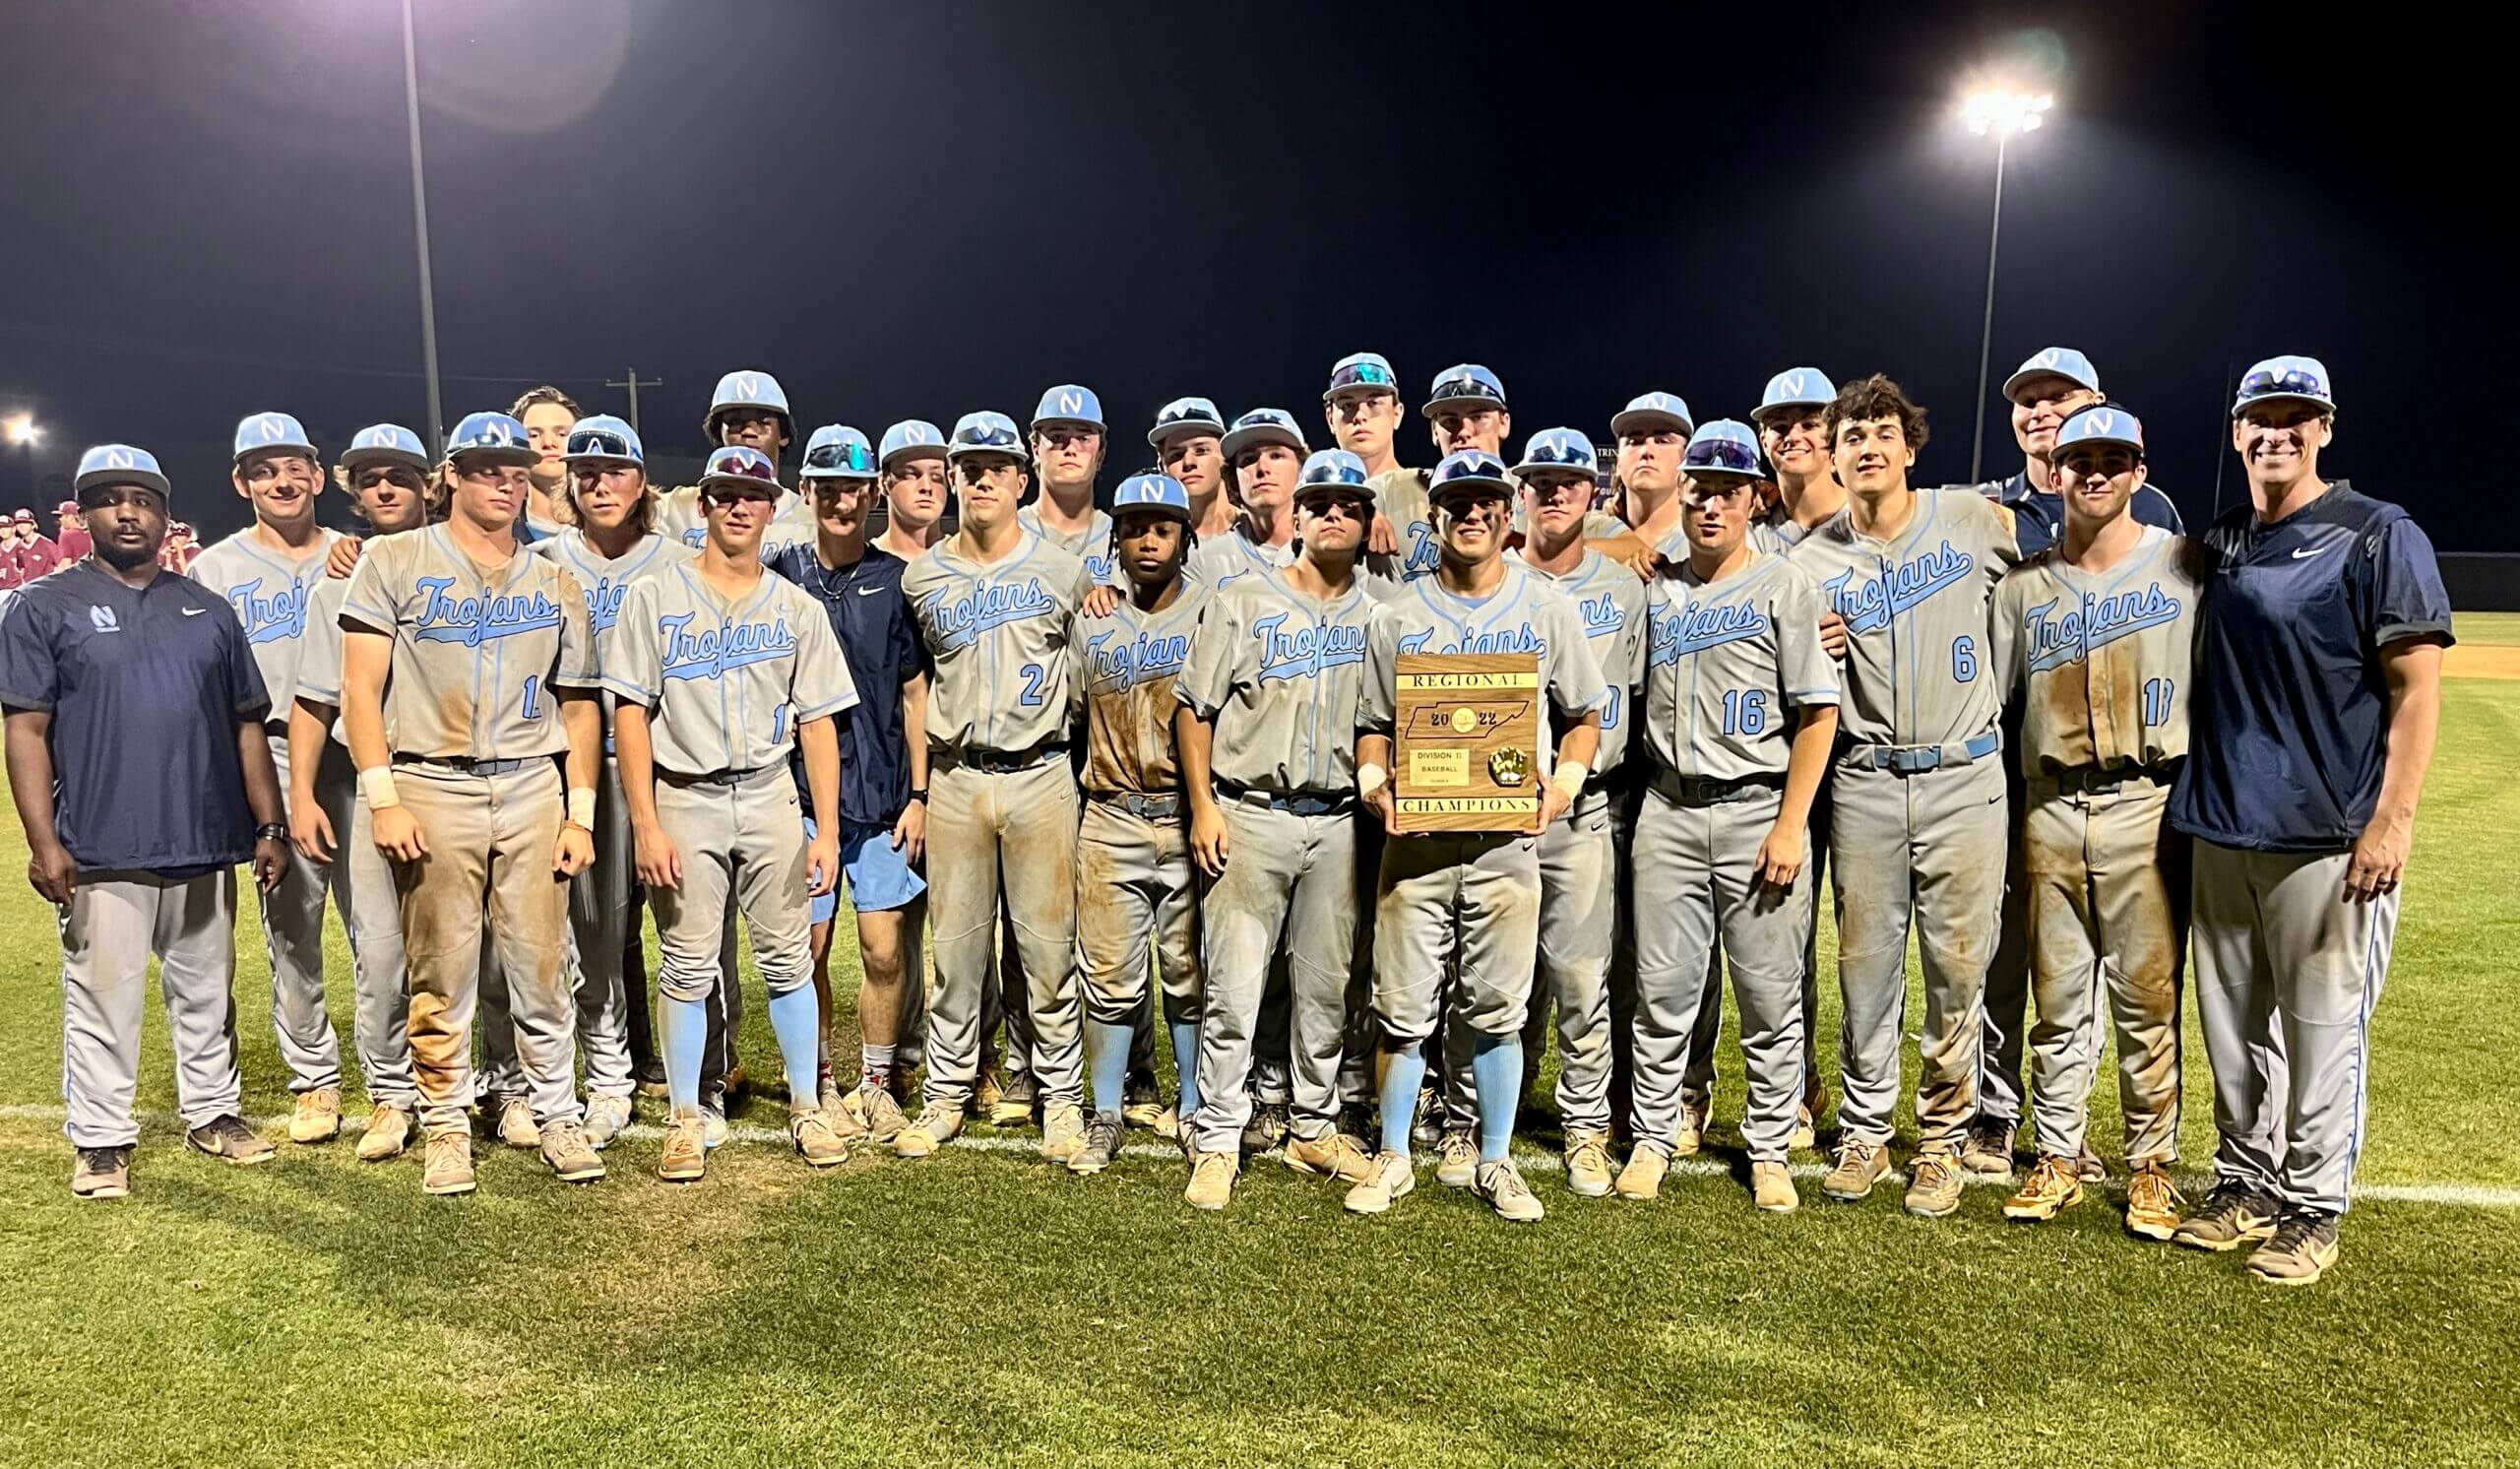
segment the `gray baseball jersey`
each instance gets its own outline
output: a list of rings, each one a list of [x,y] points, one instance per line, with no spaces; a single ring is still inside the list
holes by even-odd
[[[1626,754],[1634,722],[1633,691],[1642,678],[1646,641],[1648,592],[1645,584],[1632,569],[1595,550],[1588,550],[1576,568],[1561,578],[1533,567],[1514,552],[1507,553],[1534,577],[1559,591],[1573,603],[1608,691],[1602,713],[1599,747],[1592,768],[1597,775],[1615,769]]]
[[[319,529],[310,552],[292,562],[262,544],[251,526],[203,550],[187,572],[193,579],[222,596],[235,610],[271,699],[272,719],[285,720],[295,689],[297,671],[305,651],[310,598],[315,585],[325,579],[326,558],[338,533]]]
[[[1825,603],[1846,620],[1849,645],[1843,671],[1842,737],[1858,744],[1933,745],[1965,741],[1994,729],[1998,705],[1995,680],[1985,675],[1991,593],[1999,577],[2018,559],[2013,537],[1990,502],[1969,489],[1918,488],[1910,522],[1889,542],[1859,535],[1852,524],[1852,505],[1814,529],[1787,557],[1818,585]]]
[[[385,700],[386,721],[397,753],[439,758],[516,759],[563,753],[569,740],[556,712],[555,687],[596,689],[599,680],[583,598],[574,579],[551,560],[518,547],[503,566],[482,568],[455,543],[446,525],[376,538],[367,543],[347,588],[341,615],[344,624],[393,636],[394,648]]]
[[[1175,691],[1181,702],[1215,725],[1210,767],[1217,781],[1262,791],[1349,793],[1354,790],[1355,714],[1365,670],[1368,615],[1373,604],[1359,583],[1326,603],[1299,592],[1278,571],[1241,575],[1216,593]]]
[[[1292,542],[1283,546],[1264,546],[1252,542],[1236,530],[1217,539],[1203,541],[1191,550],[1187,568],[1188,574],[1212,586],[1221,587],[1249,571],[1277,569],[1292,564],[1296,553]]]
[[[306,617],[308,622],[295,674],[295,697],[334,707],[337,712],[331,727],[331,739],[346,747],[346,728],[338,713],[341,703],[342,632],[339,617],[350,584],[348,578],[324,577],[310,588]],[[387,741],[391,746],[394,734],[388,709]]]
[[[1071,618],[1091,585],[1083,561],[1028,532],[1008,554],[986,565],[969,558],[961,536],[942,541],[904,574],[903,583],[932,666],[926,734],[932,748],[1019,752],[1064,735],[1071,711],[1070,657],[1066,646]]]
[[[795,584],[764,571],[750,591],[730,603],[688,564],[632,583],[613,630],[601,685],[619,698],[651,706],[655,764],[660,770],[692,776],[758,769],[785,761],[797,725],[839,713],[858,702],[845,660],[818,600]]]
[[[1685,562],[1657,575],[1650,590],[1644,677],[1645,738],[1659,762],[1687,777],[1725,782],[1786,771],[1796,725],[1787,710],[1840,701],[1837,668],[1818,643],[1819,595],[1806,575],[1784,557],[1755,552],[1741,570],[1712,585],[1700,580]]]
[[[660,494],[655,523],[655,531],[696,552],[706,540],[706,520],[700,506],[698,485],[670,489]],[[765,564],[779,551],[792,544],[812,544],[816,536],[814,513],[804,493],[783,490],[760,546],[760,556]]]
[[[1376,477],[1371,482],[1378,517],[1391,523],[1399,549],[1389,568],[1380,568],[1397,580],[1411,581],[1432,574],[1440,561],[1428,491],[1431,476],[1426,470],[1398,469]]]
[[[2014,568],[1997,587],[1991,627],[1992,663],[2000,696],[2019,689],[2026,700],[2019,758],[2024,775],[2076,767],[2162,764],[2186,754],[2189,735],[2187,711],[2202,593],[2194,543],[2148,525],[2130,554],[2106,572],[2090,575],[2071,566],[2053,546]]]
[[[1358,732],[1391,734],[1396,716],[1396,658],[1402,654],[1534,654],[1542,682],[1560,716],[1572,720],[1605,707],[1609,697],[1579,613],[1567,598],[1517,563],[1507,563],[1500,585],[1483,600],[1471,601],[1452,596],[1430,578],[1417,578],[1402,598],[1378,604],[1368,627],[1366,672],[1355,724]],[[1555,756],[1552,742],[1542,740],[1540,776],[1546,778]]]
[[[1180,778],[1171,718],[1179,703],[1175,685],[1186,668],[1202,615],[1216,592],[1185,577],[1170,607],[1147,613],[1126,597],[1108,617],[1076,616],[1068,642],[1076,664],[1071,673],[1085,696],[1087,755],[1082,781],[1089,792],[1168,795],[1179,791]]]
[[[1771,554],[1783,554],[1808,538],[1814,528],[1806,528],[1796,521],[1783,502],[1765,507],[1751,519],[1748,538],[1755,548]]]
[[[697,553],[679,542],[662,534],[650,533],[619,558],[606,558],[587,541],[583,532],[573,528],[535,543],[533,549],[567,569],[584,591],[598,674],[604,671],[604,656],[630,585],[695,559]],[[603,696],[607,752],[611,750],[610,734],[615,695],[607,689]]]
[[[1085,529],[1072,533],[1057,532],[1045,525],[1040,517],[1038,501],[1019,510],[1018,519],[1023,526],[1049,543],[1083,560],[1092,583],[1116,585],[1120,583],[1112,543],[1114,525],[1111,515],[1099,508],[1092,510]]]

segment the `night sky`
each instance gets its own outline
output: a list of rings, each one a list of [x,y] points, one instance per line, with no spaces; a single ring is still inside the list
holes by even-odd
[[[2079,346],[2150,426],[2155,476],[2193,520],[2244,496],[2223,418],[2238,368],[2281,351],[2323,356],[2344,404],[2328,473],[2410,507],[2445,549],[2520,550],[2520,517],[2460,500],[2460,437],[2434,431],[2440,363],[2480,360],[2510,301],[2467,193],[2418,162],[2493,92],[2488,48],[2425,31],[2346,33],[2271,8],[2187,5],[1739,7],[1737,20],[1589,19],[1576,7],[1229,6],[418,0],[419,65],[447,420],[554,380],[595,410],[626,407],[601,381],[638,367],[650,449],[696,452],[709,388],[738,365],[777,373],[806,425],[1030,410],[1044,386],[1075,379],[1099,390],[1114,425],[1110,480],[1137,465],[1152,410],[1182,393],[1316,415],[1328,364],[1358,349],[1389,354],[1415,407],[1435,370],[1471,358],[1503,375],[1521,437],[1565,422],[1606,440],[1608,414],[1647,388],[1681,393],[1701,416],[1744,415],[1769,372],[1811,361],[1839,379],[1887,370],[1933,412],[1920,483],[1966,475],[1981,324],[1993,148],[1952,120],[1963,75],[1996,70],[2057,94],[2055,124],[2017,143],[2007,174],[1993,375],[2047,344]],[[0,263],[0,413],[32,409],[48,432],[34,460],[0,448],[0,498],[15,506],[90,442],[118,437],[159,450],[176,479],[178,510],[213,534],[244,519],[225,478],[225,435],[248,410],[295,411],[330,451],[378,418],[425,429],[398,8],[389,0],[29,4],[0,18],[0,135],[9,141]],[[1988,474],[2018,467],[1999,403],[1988,412]],[[1413,427],[1403,458],[1432,458]]]

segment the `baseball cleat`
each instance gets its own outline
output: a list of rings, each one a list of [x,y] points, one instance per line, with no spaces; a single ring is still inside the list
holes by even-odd
[[[705,1148],[714,1151],[727,1140],[729,1134],[723,1095],[716,1099],[704,1101],[700,1108]]]
[[[1883,1145],[1851,1140],[1841,1141],[1835,1167],[1823,1181],[1822,1190],[1827,1197],[1842,1202],[1859,1201],[1868,1195],[1872,1187],[1890,1173],[1889,1161]]]
[[[669,1085],[660,1062],[650,1062],[635,1071],[635,1092],[638,1097],[656,1100],[666,1099],[669,1095]]]
[[[861,1086],[846,1098],[843,1107],[860,1121],[870,1142],[886,1146],[894,1142],[910,1123],[900,1105],[887,1088]]]
[[[2076,1163],[2078,1176],[2081,1182],[2088,1183],[2101,1183],[2107,1182],[2109,1176],[2105,1163],[2086,1142],[2079,1153]]]
[[[1807,1103],[1798,1106],[1796,1125],[1789,1138],[1789,1149],[1806,1151],[1815,1149],[1817,1145],[1816,1125],[1813,1111]]]
[[[1672,1153],[1674,1157],[1688,1157],[1699,1151],[1711,1119],[1711,1098],[1683,1096],[1679,1124],[1673,1140]]]
[[[632,1104],[629,1098],[598,1094],[589,1097],[586,1108],[585,1134],[590,1145],[599,1151],[608,1147],[631,1121]]]
[[[900,1131],[892,1143],[896,1156],[914,1159],[930,1156],[944,1143],[959,1135],[964,1125],[964,1117],[961,1107],[950,1103],[929,1102],[916,1120]]]
[[[605,1166],[588,1138],[583,1123],[574,1119],[561,1119],[539,1126],[539,1155],[559,1181],[566,1182],[592,1182],[604,1178]]]
[[[290,1140],[298,1144],[316,1144],[333,1140],[341,1131],[341,1093],[338,1085],[319,1087],[296,1096],[289,1127]]]
[[[129,1191],[129,1166],[134,1146],[126,1145],[76,1149],[71,1190],[79,1198],[99,1200],[126,1197]]]
[[[471,1136],[463,1127],[454,1127],[430,1133],[426,1141],[423,1182],[424,1193],[432,1195],[451,1195],[471,1193],[475,1185]]]
[[[1191,1175],[1183,1195],[1184,1201],[1192,1207],[1212,1211],[1225,1209],[1229,1202],[1237,1168],[1237,1156],[1230,1151],[1193,1153]]]
[[[2304,1286],[2316,1283],[2337,1261],[2340,1249],[2337,1216],[2314,1210],[2286,1210],[2268,1240],[2249,1255],[2245,1268],[2258,1280],[2281,1286]]]
[[[1670,1160],[1663,1150],[1650,1144],[1640,1143],[1631,1150],[1627,1164],[1620,1171],[1614,1182],[1617,1197],[1649,1202],[1658,1197],[1660,1187],[1669,1170]]]
[[[2165,1166],[2157,1161],[2135,1165],[2129,1180],[2123,1222],[2128,1233],[2142,1239],[2165,1242],[2172,1239],[2180,1222],[2178,1210],[2182,1200]]]
[[[1344,1133],[1333,1132],[1318,1138],[1290,1137],[1285,1146],[1284,1159],[1288,1167],[1299,1173],[1332,1178],[1354,1183],[1364,1182],[1371,1175],[1373,1159],[1357,1138]]]
[[[1911,1215],[1925,1218],[1944,1218],[1956,1211],[1960,1203],[1964,1175],[1955,1154],[1937,1151],[1920,1155],[1911,1162],[1909,1185],[1903,1199],[1903,1208]]]
[[[1569,1189],[1580,1196],[1598,1198],[1608,1194],[1613,1186],[1607,1131],[1586,1128],[1567,1129],[1564,1160]]]
[[[1107,1169],[1120,1149],[1126,1124],[1120,1113],[1097,1113],[1086,1121],[1082,1138],[1074,1153],[1067,1161],[1068,1170],[1079,1176],[1096,1175]]]
[[[1430,1148],[1436,1145],[1442,1133],[1442,1109],[1439,1092],[1429,1085],[1420,1089],[1414,1108],[1411,1134],[1412,1144]]]
[[[1798,1209],[1800,1199],[1788,1165],[1780,1160],[1754,1161],[1750,1169],[1753,1204],[1758,1211],[1779,1214],[1792,1213]]]
[[[722,1078],[720,1084],[723,1097],[734,1097],[743,1096],[750,1082],[740,1060],[731,1061]]]
[[[818,1107],[789,1107],[788,1129],[792,1145],[808,1166],[819,1169],[837,1166],[847,1161],[849,1152],[847,1144],[833,1124],[828,1114]]]
[[[843,1100],[834,1072],[825,1065],[818,1073],[816,1105],[827,1112],[837,1109]]]
[[[702,1118],[695,1110],[674,1113],[669,1118],[658,1168],[658,1177],[667,1182],[689,1182],[701,1181],[705,1175],[707,1150]]]
[[[238,1166],[254,1165],[269,1161],[276,1153],[274,1146],[255,1135],[238,1117],[230,1114],[189,1130],[186,1135],[186,1144],[195,1150]]]
[[[1350,1212],[1371,1215],[1387,1212],[1397,1200],[1411,1192],[1415,1186],[1414,1169],[1409,1155],[1386,1150],[1376,1155],[1368,1179],[1351,1187],[1344,1199],[1344,1208]]]
[[[853,1146],[867,1139],[870,1131],[863,1114],[855,1104],[858,1095],[853,1089],[848,1093],[833,1092],[815,1108],[844,1144]]]
[[[1435,1175],[1437,1183],[1452,1187],[1470,1187],[1474,1185],[1479,1162],[1478,1149],[1469,1132],[1448,1130],[1441,1135],[1437,1145],[1438,1165]]]
[[[1283,1102],[1261,1102],[1254,1107],[1240,1140],[1245,1153],[1260,1153],[1282,1146],[1288,1134],[1290,1125],[1289,1105]]]
[[[2083,1184],[2071,1160],[2043,1154],[2018,1190],[2001,1205],[2004,1217],[2017,1222],[2045,1223],[2051,1220],[2064,1209],[2080,1201],[2084,1194]]]
[[[1544,1209],[1523,1179],[1511,1158],[1479,1164],[1475,1175],[1474,1193],[1487,1202],[1500,1218],[1513,1223],[1534,1223],[1544,1217]]]
[[[399,1155],[409,1146],[413,1120],[408,1111],[390,1104],[377,1104],[372,1110],[357,1146],[356,1155],[360,1162],[379,1162]]]
[[[988,1109],[991,1125],[998,1127],[1020,1127],[1032,1124],[1039,1096],[1035,1079],[1028,1071],[1009,1078],[997,1100]]]
[[[1133,1072],[1127,1079],[1121,1115],[1126,1126],[1157,1132],[1160,1136],[1172,1137],[1178,1124],[1171,1109],[1164,1103],[1152,1076]]]
[[[2246,1244],[2269,1239],[2275,1232],[2279,1209],[2275,1200],[2236,1182],[2218,1182],[2210,1192],[2201,1211],[2175,1225],[2171,1240],[2179,1245],[2225,1253]]]
[[[977,1115],[990,1118],[993,1121],[999,1105],[1006,1093],[1006,1080],[1002,1069],[994,1064],[983,1068],[974,1089],[973,1104]]]
[[[501,1141],[511,1148],[530,1149],[537,1147],[540,1141],[538,1127],[528,1099],[520,1097],[505,1099],[499,1106],[497,1129]]]
[[[1042,1126],[1042,1155],[1048,1162],[1063,1164],[1071,1162],[1084,1146],[1085,1121],[1082,1107],[1078,1103],[1051,1101],[1044,1112]]]
[[[1959,1154],[1960,1167],[1972,1174],[1999,1181],[2009,1182],[2014,1172],[2013,1154],[2017,1124],[2010,1119],[1983,1115],[1973,1120],[1966,1131]]]

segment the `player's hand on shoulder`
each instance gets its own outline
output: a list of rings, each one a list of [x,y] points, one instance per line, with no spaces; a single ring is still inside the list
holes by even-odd
[[[327,553],[326,576],[337,579],[347,578],[355,568],[361,552],[361,538],[344,534],[336,539]]]
[[[901,854],[906,864],[915,868],[921,867],[923,863],[928,809],[926,798],[914,795],[905,805],[892,830],[891,841],[894,848]]]
[[[678,854],[670,838],[658,825],[633,823],[634,863],[640,882],[650,888],[678,889],[681,870]]]
[[[1821,610],[1818,622],[1818,635],[1821,648],[1832,660],[1844,662],[1848,646],[1848,629],[1844,618],[1833,607]]]
[[[1101,618],[1109,616],[1119,607],[1121,593],[1118,588],[1107,584],[1097,584],[1088,591],[1080,605],[1080,612],[1087,617]]]
[[[1665,562],[1662,554],[1630,531],[1615,536],[1597,539],[1588,543],[1590,546],[1634,572],[1642,579],[1649,581],[1663,569]]]
[[[374,845],[391,860],[413,862],[425,857],[428,849],[418,822],[407,806],[397,804],[373,808],[371,815],[371,828]]]
[[[1365,549],[1370,554],[1389,556],[1399,554],[1401,549],[1397,529],[1391,517],[1376,513],[1371,522],[1367,534]]]
[[[1228,840],[1227,826],[1221,811],[1214,800],[1194,800],[1191,804],[1189,840],[1194,859],[1201,871],[1210,878],[1222,876],[1228,859]]]

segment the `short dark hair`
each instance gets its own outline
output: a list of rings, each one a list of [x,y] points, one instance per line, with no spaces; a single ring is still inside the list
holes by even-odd
[[[573,419],[585,416],[578,403],[557,386],[546,384],[530,389],[518,397],[509,411],[509,416],[520,419],[531,407],[542,404],[553,404],[563,407],[571,414]]]
[[[1885,375],[1876,373],[1842,387],[1827,406],[1825,414],[1826,434],[1833,445],[1839,427],[1843,422],[1898,418],[1908,448],[1920,452],[1927,441],[1926,410],[1911,401],[1898,384]]]

